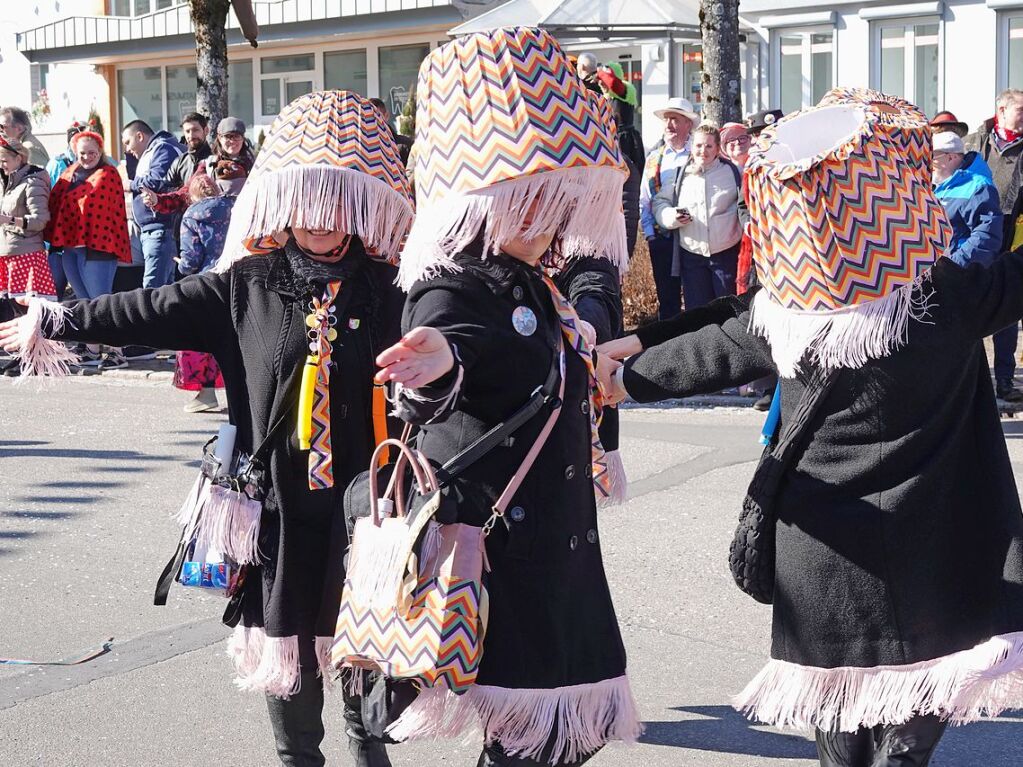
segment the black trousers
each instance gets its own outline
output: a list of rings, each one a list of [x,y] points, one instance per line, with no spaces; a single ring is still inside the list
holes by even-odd
[[[552,767],[550,759],[550,750],[555,739],[553,735],[544,750],[536,760],[506,755],[499,742],[485,746],[476,767]],[[591,759],[596,752],[593,752],[574,762],[556,762],[553,767],[580,767]]]
[[[926,767],[948,724],[934,715],[916,716],[903,725],[881,725],[870,728],[862,728],[853,733],[816,730],[816,739],[821,767]]]

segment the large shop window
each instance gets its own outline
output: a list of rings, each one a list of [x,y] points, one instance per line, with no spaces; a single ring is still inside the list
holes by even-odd
[[[166,78],[166,99],[167,103],[168,129],[175,131],[186,114],[196,111],[197,105],[196,91],[197,81],[196,66],[168,66]],[[250,127],[253,123],[253,68],[251,60],[228,63],[228,107],[230,115],[240,118]]]
[[[324,53],[323,67],[324,75],[324,87],[328,90],[340,90],[351,91],[363,96],[367,95],[367,53],[365,49]]]
[[[155,130],[164,129],[163,104],[162,67],[148,67],[146,68],[119,70],[117,74],[120,124],[119,129],[137,119],[143,120]]]
[[[1006,22],[1007,43],[1005,47],[1007,54],[1007,80],[1004,86],[1010,88],[1023,89],[1023,15],[1013,15],[1007,17]]]
[[[933,115],[939,111],[942,105],[940,24],[935,20],[908,24],[902,23],[881,25],[878,31],[880,53],[878,58],[879,70],[878,81],[881,91],[910,100],[928,115]]]
[[[777,33],[776,38],[780,100],[779,108],[787,113],[815,104],[833,87],[834,75],[834,33],[830,30],[787,30]]]
[[[155,130],[165,129],[176,133],[185,114],[196,110],[196,95],[197,75],[195,65],[174,66],[119,70],[117,77],[121,127],[134,119],[143,119]],[[229,62],[228,74],[229,112],[249,125],[253,125],[253,60]],[[164,86],[162,73],[165,68],[166,90]],[[168,120],[164,124],[164,112]]]
[[[400,114],[415,87],[421,62],[426,58],[430,49],[428,43],[404,46],[384,47],[379,48],[379,73],[380,95],[394,115]]]

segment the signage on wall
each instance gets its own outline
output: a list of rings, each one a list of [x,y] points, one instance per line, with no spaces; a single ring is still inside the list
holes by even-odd
[[[408,100],[410,96],[408,88],[403,86],[395,86],[389,89],[389,107],[392,115],[401,115]]]

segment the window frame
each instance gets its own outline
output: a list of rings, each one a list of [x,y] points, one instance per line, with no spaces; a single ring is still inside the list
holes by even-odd
[[[838,82],[838,38],[836,26],[832,24],[819,24],[815,25],[783,26],[771,28],[770,33],[770,81],[771,103],[780,109],[782,102],[782,37],[801,36],[801,80],[800,109],[814,105],[813,96],[813,35],[826,33],[831,35],[830,51],[831,55],[831,89]],[[816,45],[826,45],[820,42]]]
[[[1002,11],[997,14],[996,25],[996,93],[1000,93],[1008,88],[1013,87],[1009,81],[1010,69],[1010,47],[1011,43],[1010,32],[1011,21],[1018,19],[1023,21],[1023,6]],[[1014,87],[1023,88],[1023,82]]]
[[[942,15],[928,14],[924,15],[887,18],[871,21],[870,36],[871,44],[869,81],[873,89],[881,90],[882,72],[882,30],[902,28],[905,34],[904,59],[905,79],[903,84],[904,93],[901,97],[912,103],[916,103],[916,26],[937,24],[938,69],[937,100],[935,113],[942,111],[945,107],[946,64],[945,59],[945,23]],[[918,105],[921,110],[926,108]]]

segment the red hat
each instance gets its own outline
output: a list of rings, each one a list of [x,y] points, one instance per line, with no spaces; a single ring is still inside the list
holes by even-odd
[[[949,111],[942,111],[935,115],[933,119],[929,122],[930,128],[942,128],[957,134],[961,138],[966,136],[969,131],[967,124],[958,120],[956,116]]]
[[[597,71],[597,78],[607,91],[619,98],[623,98],[626,93],[626,88],[625,83],[614,74],[610,69],[602,67]]]

